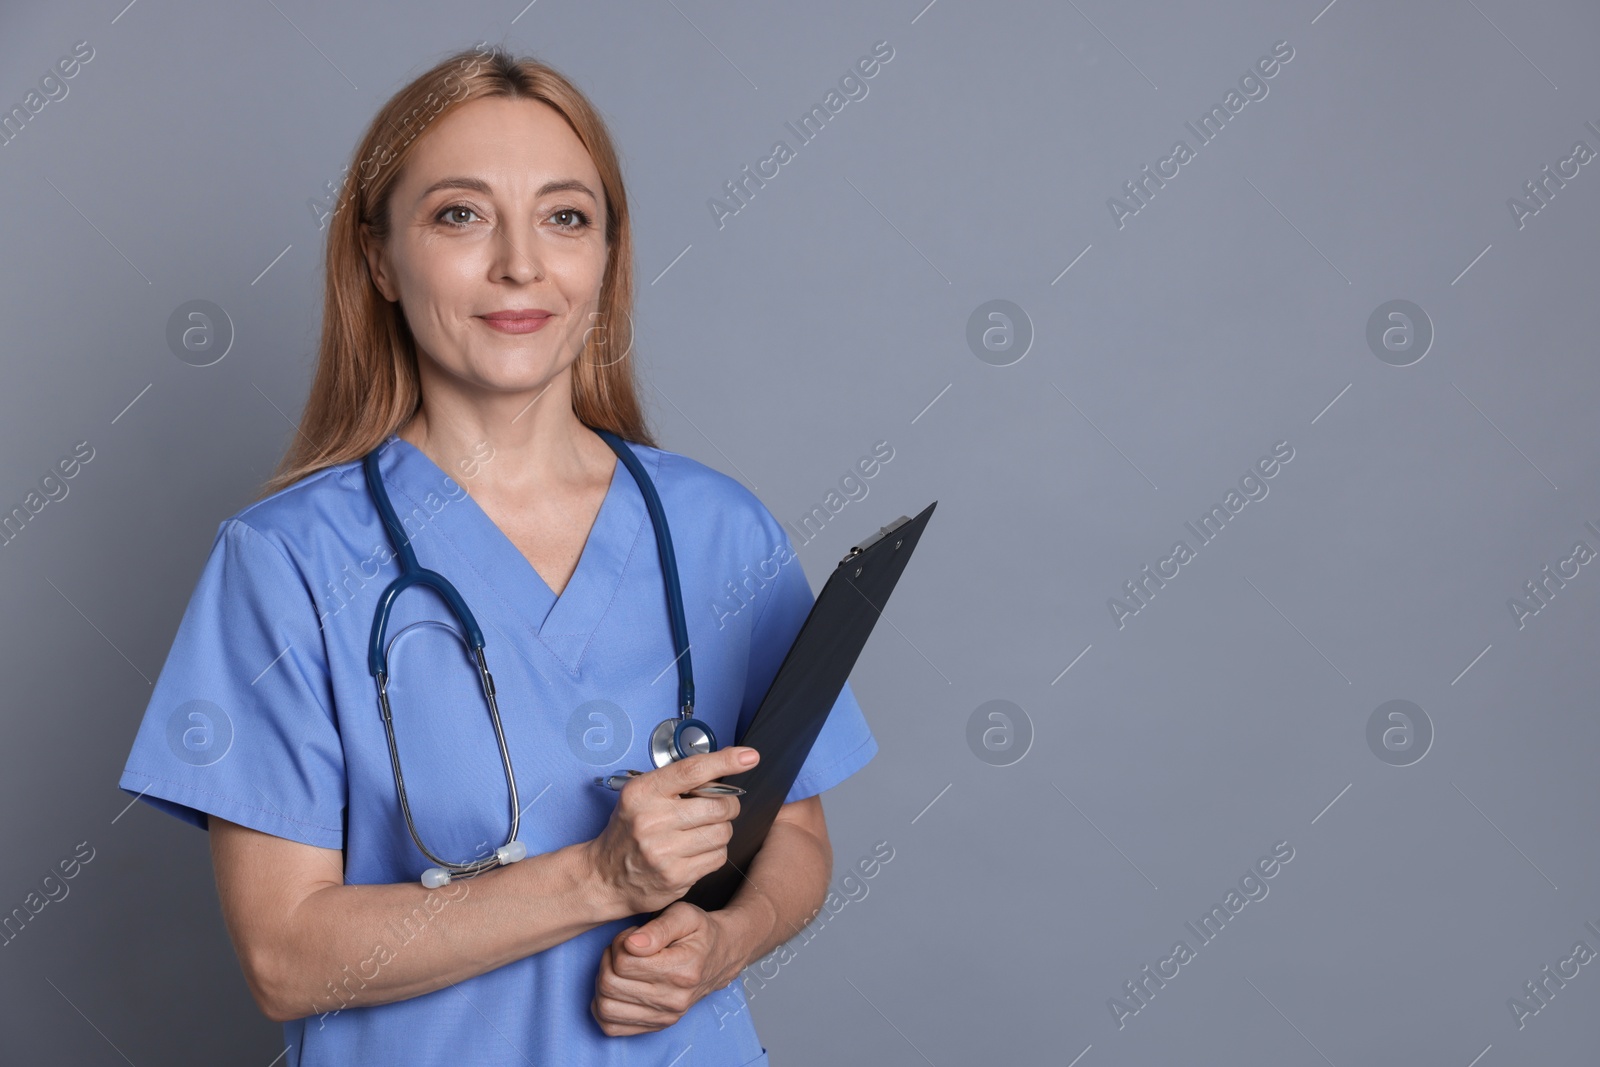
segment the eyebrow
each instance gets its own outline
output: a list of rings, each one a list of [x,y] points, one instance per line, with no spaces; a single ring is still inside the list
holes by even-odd
[[[419,198],[419,202],[436,192],[445,189],[461,189],[474,191],[489,196],[492,192],[491,185],[482,179],[470,177],[446,177],[434,183],[422,192]],[[565,191],[577,191],[585,194],[598,203],[598,198],[588,186],[578,179],[568,178],[547,181],[536,192],[536,197],[542,197],[554,192]]]

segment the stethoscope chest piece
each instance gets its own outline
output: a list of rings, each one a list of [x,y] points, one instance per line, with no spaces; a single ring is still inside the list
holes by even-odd
[[[717,747],[715,736],[709,725],[701,720],[692,717],[692,710],[687,708],[679,717],[666,719],[659,723],[652,732],[650,740],[650,756],[654,767],[661,768],[678,759],[692,755],[714,751]]]

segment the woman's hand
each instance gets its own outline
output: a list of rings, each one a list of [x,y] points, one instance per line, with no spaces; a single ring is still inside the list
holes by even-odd
[[[686,1011],[705,996],[732,983],[745,965],[750,948],[742,926],[727,919],[724,912],[708,912],[684,901],[676,901],[643,926],[623,929],[603,951],[590,1012],[607,1036],[625,1036],[662,1029],[678,1021]]]
[[[685,797],[680,794],[723,776],[748,771],[760,758],[755,748],[737,746],[713,752],[692,755],[631,779],[620,792],[618,802],[603,832],[588,843],[594,873],[617,892],[628,915],[653,912],[681,898],[700,878],[721,868],[726,861],[726,846],[732,835],[731,823],[741,807],[737,797]]]

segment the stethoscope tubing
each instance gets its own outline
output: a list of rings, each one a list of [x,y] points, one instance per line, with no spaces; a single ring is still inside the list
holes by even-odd
[[[682,719],[691,718],[694,704],[694,687],[690,650],[677,565],[669,528],[659,497],[652,481],[635,455],[616,434],[601,428],[594,428],[595,432],[605,440],[626,466],[638,485],[650,515],[660,558],[673,637],[679,681],[679,708]]]
[[[427,847],[416,828],[408,802],[387,691],[387,677],[380,680],[379,697],[391,761],[395,777],[398,797],[410,835],[420,851],[432,862],[455,876],[469,877],[503,863],[499,850],[489,856],[465,863],[452,862],[437,855]],[[498,710],[492,678],[488,670],[483,651],[480,647],[475,652],[485,696],[490,706],[491,718],[508,786],[510,814],[510,828],[504,849],[517,839],[520,820],[520,805],[515,777]]]
[[[368,666],[376,684],[399,804],[409,833],[416,846],[436,867],[424,873],[423,882],[433,888],[455,877],[469,877],[525,857],[526,849],[517,838],[520,822],[520,808],[515,776],[496,698],[496,689],[484,655],[484,634],[462,596],[443,575],[421,566],[383,485],[378,459],[378,448],[364,456],[363,467],[368,490],[400,562],[401,572],[380,594],[369,638]],[[489,711],[508,787],[510,816],[507,842],[488,856],[465,862],[448,861],[427,848],[415,824],[407,796],[387,688],[390,675],[387,650],[383,643],[393,606],[400,593],[414,585],[426,585],[440,594],[461,625],[469,653],[475,658],[481,686]],[[662,569],[679,679],[678,715],[659,724],[658,731],[672,723],[668,760],[687,756],[681,737],[689,726],[702,730],[711,750],[717,746],[710,726],[693,717],[694,688],[688,636],[676,559],[664,510],[654,484],[635,455],[619,435],[598,427],[592,429],[611,447],[637,483],[650,514]]]

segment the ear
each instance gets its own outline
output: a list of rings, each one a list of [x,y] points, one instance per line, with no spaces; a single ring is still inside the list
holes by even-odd
[[[362,253],[368,266],[369,274],[377,288],[386,300],[394,303],[398,298],[397,292],[387,273],[383,245],[371,232],[367,223],[360,223],[358,232]]]

